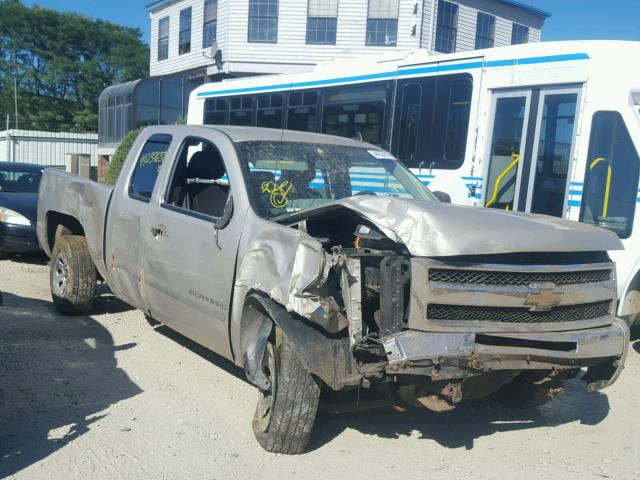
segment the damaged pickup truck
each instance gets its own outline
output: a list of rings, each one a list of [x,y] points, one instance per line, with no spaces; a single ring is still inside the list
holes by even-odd
[[[391,155],[377,147],[348,139],[308,133],[241,127],[166,126],[146,128],[134,145],[114,188],[48,169],[41,183],[37,230],[40,243],[51,257],[51,291],[56,308],[67,315],[90,312],[98,281],[105,281],[114,294],[153,318],[242,366],[249,381],[260,391],[252,427],[258,442],[268,451],[293,454],[303,452],[312,428],[322,390],[376,389],[399,406],[415,405],[438,411],[450,410],[464,400],[493,396],[516,405],[539,405],[563,391],[563,382],[580,374],[589,392],[605,388],[619,377],[628,347],[628,327],[614,315],[616,304],[615,267],[605,252],[622,248],[615,234],[590,226],[542,216],[460,207],[442,203]]]

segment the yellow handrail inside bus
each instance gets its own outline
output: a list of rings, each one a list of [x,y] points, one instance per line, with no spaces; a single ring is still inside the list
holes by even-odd
[[[606,162],[608,169],[607,178],[603,208],[602,216],[607,217],[609,201],[611,189],[612,175],[612,167],[610,163],[606,159],[602,157],[598,157],[592,162],[590,166],[590,170],[592,170],[601,162]]]
[[[512,154],[513,161],[497,178],[495,182],[493,193],[491,199],[486,203],[486,207],[489,207],[496,202],[499,190],[500,185],[503,179],[509,171],[511,171],[519,162],[521,157],[517,152]]]

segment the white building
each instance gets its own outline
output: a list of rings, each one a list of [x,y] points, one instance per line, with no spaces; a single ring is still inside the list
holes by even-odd
[[[453,52],[539,41],[542,27],[548,13],[512,0],[216,0],[157,0],[147,4],[151,22],[151,45],[150,72],[152,76],[189,72],[205,73],[210,80],[218,76],[296,72],[307,70],[314,65],[340,58],[388,53],[390,49],[409,50],[422,47],[435,52]]]
[[[80,154],[91,155],[91,166],[97,166],[97,154],[98,135],[91,133],[51,132],[27,130],[12,130],[0,131],[0,162],[18,162],[52,166],[65,166],[68,154]]]

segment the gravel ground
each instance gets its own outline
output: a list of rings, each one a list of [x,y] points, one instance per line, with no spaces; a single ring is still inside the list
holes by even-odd
[[[267,454],[257,446],[250,426],[257,393],[244,381],[241,369],[162,326],[151,326],[142,314],[106,294],[100,299],[92,316],[69,318],[56,314],[49,300],[47,260],[32,256],[26,259],[12,258],[0,261],[0,286],[4,305],[0,310],[0,477],[20,479],[121,479],[325,478],[373,479],[377,478],[480,479],[537,479],[541,478],[582,479],[640,479],[640,342],[632,348],[620,381],[602,393],[587,394],[578,378],[570,383],[567,393],[538,410],[511,411],[489,401],[471,402],[452,412],[440,414],[417,410],[402,413],[387,409],[338,415],[320,414],[307,453],[296,457]]]

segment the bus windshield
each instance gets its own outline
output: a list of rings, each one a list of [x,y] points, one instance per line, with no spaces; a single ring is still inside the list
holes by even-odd
[[[307,209],[317,207],[332,201],[356,195],[370,195],[405,198],[427,201],[436,201],[432,193],[411,173],[390,154],[382,150],[313,143],[251,141],[236,144],[239,159],[245,171],[245,179],[252,205],[257,214],[264,218],[271,219]]]

